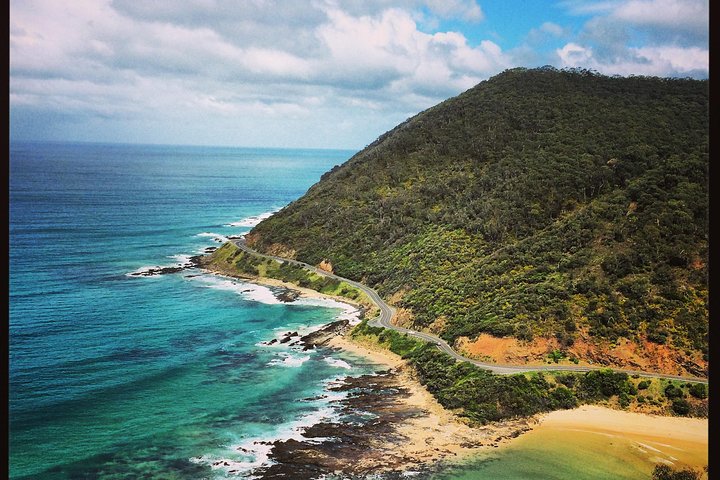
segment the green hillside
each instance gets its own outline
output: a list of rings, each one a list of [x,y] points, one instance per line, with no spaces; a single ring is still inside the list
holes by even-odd
[[[410,312],[414,328],[433,330],[451,342],[461,337],[476,338],[481,332],[528,341],[554,337],[564,350],[571,347],[581,331],[596,341],[616,342],[622,337],[641,345],[648,342],[688,354],[701,352],[707,361],[708,335],[708,300],[707,296],[709,91],[707,80],[609,77],[586,71],[511,69],[411,118],[385,134],[341,166],[336,166],[303,196],[253,229],[247,242],[258,250],[288,254],[314,265],[327,258],[339,275],[365,282]]]

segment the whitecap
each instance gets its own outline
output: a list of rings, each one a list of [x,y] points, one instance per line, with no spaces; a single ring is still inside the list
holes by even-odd
[[[183,254],[175,254],[177,255],[173,255],[166,257],[173,259],[177,261],[179,265],[189,265],[191,261],[192,256],[191,255]]]
[[[274,305],[280,304],[291,305],[302,305],[338,309],[342,310],[339,314],[335,316],[335,320],[347,319],[352,326],[360,323],[360,310],[356,307],[348,303],[328,298],[306,297],[301,297],[294,301],[290,302],[286,302],[280,301],[269,287],[254,283],[246,282],[219,275],[211,274],[213,275],[202,275],[191,278],[196,281],[201,281],[205,283],[207,287],[225,290],[234,291],[247,300],[256,301],[262,303]],[[309,333],[320,328],[325,325],[306,327]]]
[[[351,325],[356,325],[360,323],[360,310],[353,305],[341,301],[328,298],[306,297],[302,297],[293,302],[295,304],[340,309],[343,311],[334,318],[337,320],[348,320]]]
[[[323,359],[325,362],[334,367],[342,368],[347,369],[352,369],[352,366],[350,364],[343,360],[330,357],[327,357]]]
[[[271,211],[265,212],[261,214],[247,217],[238,221],[223,225],[229,227],[254,227],[264,220],[270,217],[274,214],[278,212],[281,208],[278,208]]]
[[[200,276],[190,278],[190,280],[203,283],[205,287],[210,288],[235,292],[248,300],[255,301],[267,304],[277,304],[284,303],[277,299],[271,290],[267,287],[260,285],[241,281],[218,275],[198,275]]]
[[[151,271],[156,270],[160,270],[166,268],[187,267],[191,267],[192,263],[190,262],[191,256],[187,255],[177,254],[179,255],[168,256],[167,258],[178,260],[178,263],[169,265],[151,265],[143,266],[131,272],[126,273],[125,276],[132,277],[143,276],[148,277],[157,276],[155,275],[146,275]]]
[[[219,243],[221,242],[224,243],[229,242],[229,238],[227,236],[220,234],[212,232],[202,232],[195,235],[196,237],[200,237],[213,238],[213,240]]]
[[[191,462],[210,466],[213,470],[220,469],[232,474],[245,475],[241,478],[254,478],[248,475],[256,468],[272,464],[270,457],[274,442],[292,440],[302,441],[312,443],[319,443],[330,439],[327,438],[306,438],[301,436],[307,428],[320,422],[337,420],[340,416],[335,409],[329,406],[324,406],[313,412],[306,414],[295,420],[278,426],[274,431],[263,437],[253,437],[245,439],[239,443],[229,446],[227,455],[218,455],[208,454],[190,458]]]
[[[310,359],[310,356],[297,356],[284,352],[282,352],[278,355],[282,358],[276,358],[270,361],[267,365],[273,366],[273,365],[293,368],[301,366],[305,362]]]

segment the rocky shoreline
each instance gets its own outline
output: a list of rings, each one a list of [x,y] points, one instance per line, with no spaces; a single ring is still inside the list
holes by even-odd
[[[332,479],[375,478],[389,479],[406,478],[410,471],[417,478],[425,478],[447,463],[460,460],[484,447],[492,448],[532,428],[533,420],[518,420],[491,427],[471,428],[452,418],[448,429],[448,418],[439,418],[437,412],[426,404],[428,398],[418,398],[417,390],[423,388],[410,378],[404,365],[381,369],[374,374],[346,378],[336,386],[329,387],[329,391],[346,393],[346,397],[334,403],[341,417],[337,421],[319,423],[304,429],[302,440],[292,439],[272,442],[269,457],[272,463],[253,471],[254,477],[265,480],[293,478],[313,479],[318,478]],[[319,348],[339,349],[333,345],[333,340],[341,337],[352,327],[347,320],[339,320],[301,338],[294,332],[288,332],[276,342],[286,343],[304,350]]]
[[[416,478],[427,478],[447,465],[467,459],[485,449],[492,449],[532,428],[537,423],[534,418],[513,420],[482,427],[470,427],[459,418],[441,407],[427,390],[414,379],[412,369],[401,359],[388,351],[372,351],[349,340],[346,335],[352,327],[351,321],[345,319],[332,322],[304,336],[290,330],[280,337],[263,343],[268,346],[284,344],[302,351],[322,348],[337,351],[348,351],[369,358],[380,366],[374,374],[347,378],[328,388],[329,392],[346,394],[343,398],[332,402],[339,413],[338,420],[321,422],[304,429],[301,440],[292,439],[261,443],[269,448],[269,463],[252,471],[253,478],[264,480],[296,478],[311,479],[400,479],[412,475]],[[279,301],[289,303],[312,293],[269,281],[264,283]],[[148,276],[175,273],[192,268],[206,268],[201,262],[203,254],[189,258],[188,263],[174,267],[160,267],[133,275]],[[241,474],[221,462],[213,468],[227,468],[228,475]],[[364,314],[364,307],[355,305],[360,311],[360,319]]]
[[[130,273],[129,276],[143,276],[148,277],[152,276],[177,273],[192,268],[202,268],[201,259],[204,255],[191,256],[186,263],[182,263],[175,266],[165,266],[167,267],[158,266],[140,271]],[[204,254],[212,253],[217,247],[207,247]]]

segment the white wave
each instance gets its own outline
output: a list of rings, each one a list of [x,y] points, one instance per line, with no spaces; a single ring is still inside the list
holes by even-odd
[[[360,323],[360,311],[353,305],[341,301],[328,298],[305,297],[301,297],[292,304],[315,306],[330,308],[342,309],[342,312],[335,317],[336,320],[341,320],[345,319],[349,321],[352,326]]]
[[[324,327],[326,325],[321,324],[319,325],[288,325],[274,328],[274,337],[268,340],[264,340],[256,343],[255,346],[264,347],[282,347],[288,344],[279,342],[291,333],[297,333],[297,335],[293,335],[291,338],[298,339],[316,331]]]
[[[245,284],[245,289],[243,292],[243,297],[249,300],[267,304],[281,304],[286,302],[281,302],[269,288],[264,286],[253,284]]]
[[[325,406],[313,412],[302,416],[296,420],[281,425],[264,437],[251,437],[229,447],[228,454],[223,456],[210,454],[189,458],[192,463],[209,465],[213,470],[221,469],[233,474],[243,474],[243,478],[254,478],[249,475],[254,469],[271,464],[270,455],[274,442],[292,440],[302,441],[312,443],[320,443],[328,438],[317,438],[309,439],[301,436],[307,428],[323,421],[330,421],[338,419],[339,415],[333,407]]]
[[[343,360],[330,357],[327,357],[323,360],[330,365],[335,367],[347,369],[352,369],[353,367],[345,361]]]
[[[277,209],[257,215],[246,217],[238,221],[223,225],[229,227],[253,227],[259,224],[263,220],[267,219],[280,210],[278,207]]]
[[[166,257],[179,261],[177,263],[169,265],[152,265],[144,266],[140,267],[134,271],[126,273],[125,276],[142,276],[148,273],[152,270],[159,270],[164,268],[183,267],[187,267],[191,266],[190,260],[191,256],[189,255],[179,254]],[[148,276],[154,276],[152,275],[145,275]]]
[[[292,302],[284,302],[279,300],[270,288],[266,286],[230,278],[219,275],[211,274],[213,275],[201,275],[192,279],[203,282],[210,288],[234,291],[247,300],[256,301],[262,303],[274,305],[278,304],[295,305],[303,305],[339,309],[343,310],[335,317],[336,320],[345,319],[349,320],[351,325],[357,325],[360,321],[360,311],[354,305],[331,299],[311,297],[301,297]],[[308,333],[322,327],[321,326],[308,327]]]
[[[305,362],[310,359],[310,356],[295,356],[288,353],[282,352],[279,354],[281,358],[277,358],[270,361],[267,365],[272,365],[295,368],[300,366]]]
[[[177,255],[173,255],[166,257],[173,259],[177,261],[179,265],[189,265],[192,256],[191,255],[181,254],[175,254]]]
[[[129,276],[128,277],[132,276],[136,276],[143,275],[148,273],[152,270],[157,270],[165,267],[157,265],[152,265],[154,266],[144,266],[139,268],[134,271],[126,273],[125,276]]]
[[[219,275],[210,274],[206,275],[200,275],[196,277],[192,277],[190,280],[203,283],[208,288],[232,291],[240,295],[247,300],[255,301],[267,304],[277,304],[284,303],[277,299],[271,290],[267,287],[260,285],[229,278]]]
[[[202,232],[195,235],[196,237],[200,237],[213,238],[213,240],[219,243],[221,243],[219,242],[225,243],[229,241],[229,238],[226,236],[212,232]]]

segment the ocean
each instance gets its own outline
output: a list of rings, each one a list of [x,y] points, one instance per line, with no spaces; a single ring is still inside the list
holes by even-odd
[[[248,149],[240,148],[62,143],[13,143],[10,148],[9,413],[11,478],[235,478],[266,462],[267,446],[255,442],[297,437],[304,426],[335,416],[333,398],[325,388],[347,376],[371,373],[376,366],[350,354],[314,351],[302,352],[283,344],[268,346],[262,344],[291,331],[303,333],[341,317],[356,318],[358,313],[342,303],[304,300],[288,304],[278,301],[271,289],[194,270],[149,277],[131,275],[154,267],[179,265],[230,236],[248,232],[259,220],[301,196],[326,171],[350,158],[353,151]]]
[[[10,145],[9,406],[9,470],[12,479],[151,479],[180,480],[253,478],[253,473],[270,464],[271,441],[301,439],[304,429],[320,422],[340,421],[339,402],[349,393],[333,389],[349,376],[373,375],[384,367],[349,353],[322,349],[304,351],[288,343],[272,342],[293,331],[301,335],[339,318],[357,319],[359,313],[345,304],[321,300],[278,301],[273,289],[192,269],[156,276],[133,275],[154,269],[186,264],[189,257],[218,246],[230,236],[245,233],[261,220],[301,196],[324,172],[352,157],[352,151],[62,143],[14,143]],[[638,466],[624,457],[633,445],[615,437],[598,444],[598,435],[551,437],[527,434],[509,448],[483,452],[466,465],[386,477],[442,480],[563,478],[647,478],[651,463]]]

